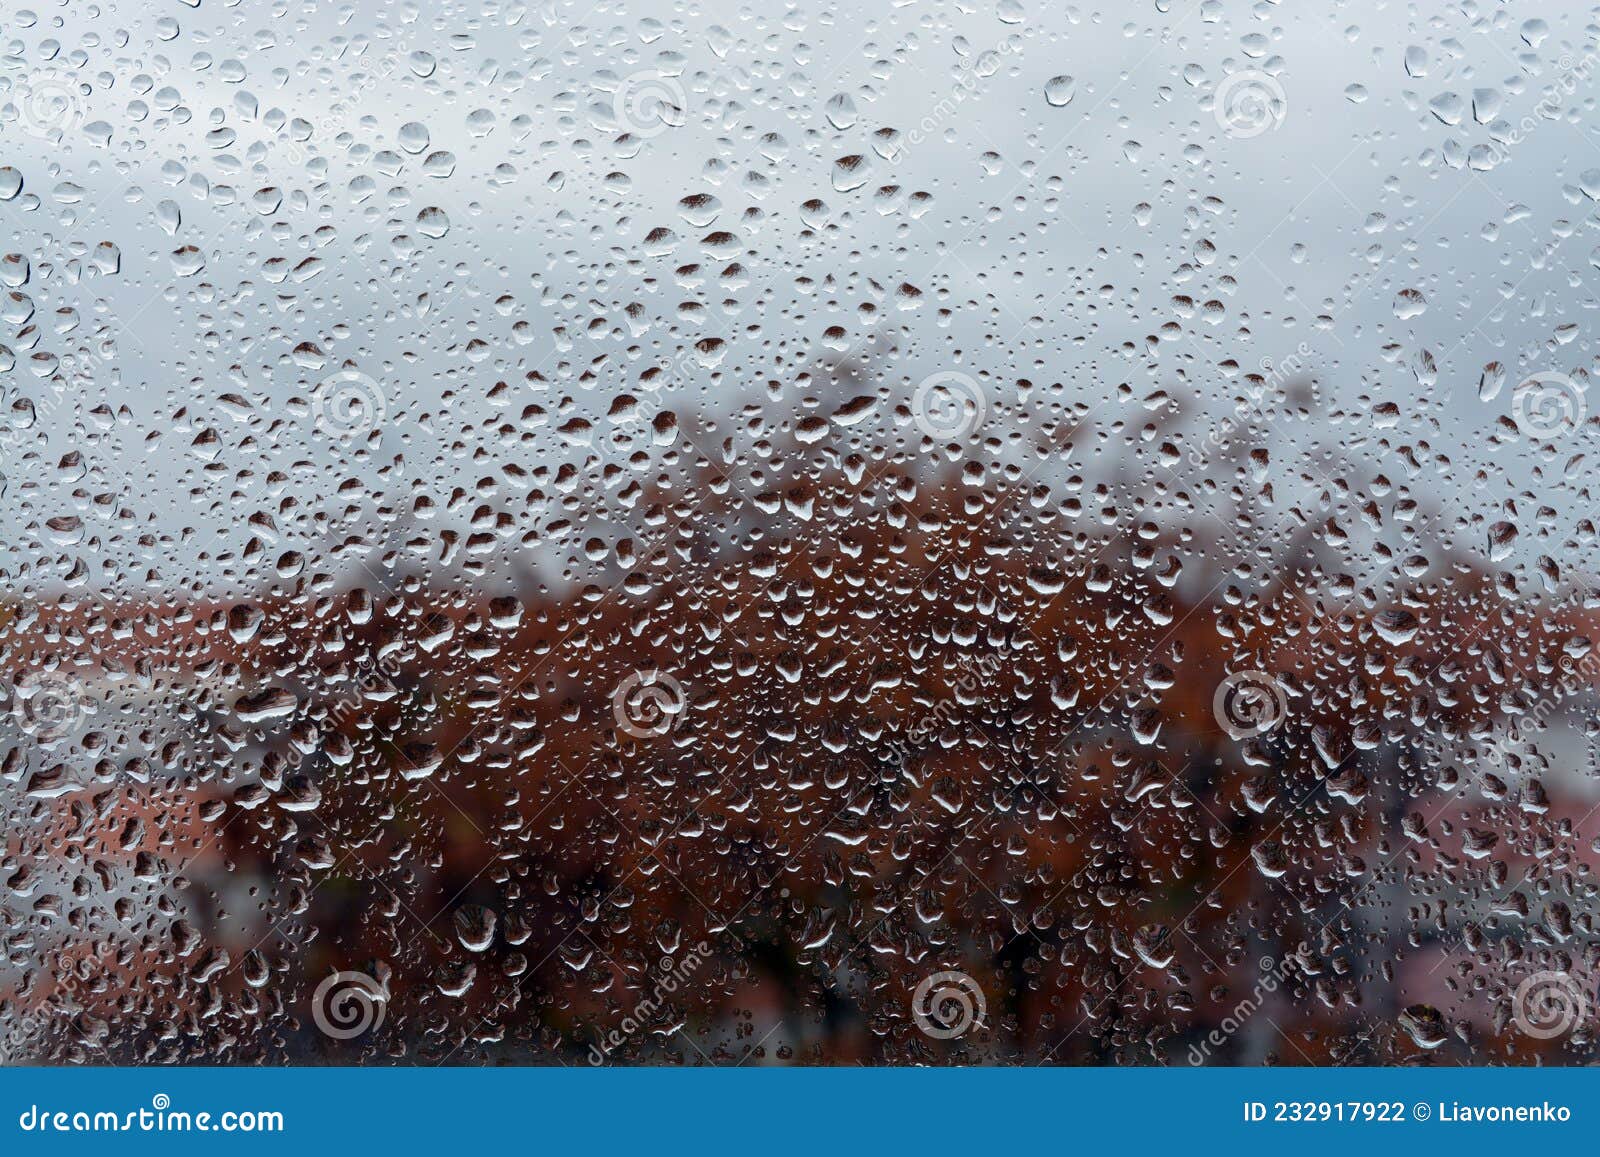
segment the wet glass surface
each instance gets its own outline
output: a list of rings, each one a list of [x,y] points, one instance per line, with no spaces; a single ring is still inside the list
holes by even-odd
[[[11,1063],[1038,1064],[1578,1063],[1594,1059],[1596,788],[1595,269],[1600,268],[1599,25],[1577,6],[1332,9],[1214,0],[1092,7],[1029,3],[218,3],[13,5],[0,14],[0,676],[1,1058]]]

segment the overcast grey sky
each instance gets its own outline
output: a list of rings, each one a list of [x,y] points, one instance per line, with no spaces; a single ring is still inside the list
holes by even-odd
[[[239,550],[252,534],[228,500],[234,468],[250,467],[272,497],[314,506],[350,477],[409,507],[419,484],[439,502],[505,461],[566,460],[576,452],[550,434],[562,396],[600,427],[614,395],[638,384],[631,344],[674,364],[657,406],[725,413],[801,363],[894,342],[896,390],[955,365],[985,382],[989,430],[1017,429],[1032,403],[1012,387],[1017,377],[1066,383],[1065,395],[1099,407],[1125,382],[1138,401],[1161,389],[1198,430],[1224,420],[1238,386],[1218,368],[1231,359],[1248,371],[1291,358],[1318,382],[1318,417],[1269,427],[1280,458],[1316,439],[1399,481],[1396,448],[1425,442],[1454,463],[1415,482],[1428,503],[1478,505],[1485,519],[1526,486],[1568,526],[1584,507],[1577,434],[1547,455],[1488,446],[1519,381],[1539,372],[1565,374],[1585,411],[1597,221],[1581,175],[1600,166],[1592,131],[1595,29],[1576,6],[1531,20],[1496,7],[1351,6],[1289,20],[1267,2],[1084,7],[1006,3],[911,3],[826,15],[809,5],[533,5],[129,4],[42,6],[4,16],[4,158],[24,187],[0,207],[32,272],[5,334],[18,362],[4,399],[34,398],[38,425],[7,429],[5,540],[32,545],[51,516],[107,517],[87,496],[110,488],[140,523],[193,536],[155,551],[103,542],[101,550],[211,581],[201,551]],[[379,441],[327,438],[314,422],[317,384],[342,369],[376,385],[382,413]],[[552,414],[534,446],[496,444],[489,431],[533,402]],[[323,548],[368,516],[339,528],[285,515],[277,549]],[[719,379],[687,350],[702,337],[727,341]],[[1480,372],[1491,359],[1506,364],[1507,387],[1480,401]],[[638,98],[646,129],[620,141],[616,114]],[[1216,100],[1232,76],[1245,76],[1239,123]],[[101,272],[94,247],[109,240],[121,255],[116,273]],[[672,280],[672,269],[702,261],[704,286]],[[1148,421],[1163,410],[1139,404],[1106,420]],[[128,420],[97,423],[84,412],[103,402]],[[660,95],[684,107],[650,125]],[[550,381],[543,393],[521,384],[530,370]],[[659,226],[677,233],[676,247],[650,241]],[[721,205],[682,209],[698,193]]]

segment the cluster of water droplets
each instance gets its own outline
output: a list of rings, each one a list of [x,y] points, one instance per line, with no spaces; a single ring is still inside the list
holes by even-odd
[[[1589,1057],[1587,1009],[1558,1034],[1527,1031],[1525,977],[1555,975],[1585,1002],[1596,981],[1592,451],[1591,241],[1600,172],[1584,165],[1599,30],[1578,13],[1319,14],[1243,2],[1063,10],[1036,1],[902,6],[474,2],[145,6],[103,2],[7,13],[0,99],[0,549],[4,831],[0,1057],[57,1061],[1075,1062],[1513,1060]]]

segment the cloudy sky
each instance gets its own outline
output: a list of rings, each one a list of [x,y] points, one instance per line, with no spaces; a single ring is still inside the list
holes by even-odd
[[[1040,400],[1017,390],[1018,378],[1061,384],[1057,400],[1091,406],[1095,422],[1162,421],[1203,433],[1230,419],[1241,371],[1316,382],[1306,414],[1267,418],[1260,435],[1282,461],[1315,445],[1400,482],[1402,448],[1412,447],[1424,504],[1491,516],[1525,490],[1568,525],[1585,504],[1576,438],[1559,413],[1551,450],[1496,446],[1523,380],[1549,374],[1545,401],[1586,416],[1591,294],[1600,152],[1581,120],[1593,106],[1595,31],[1578,12],[1514,17],[1496,7],[1287,15],[1273,3],[1167,3],[1097,9],[1034,4],[899,4],[868,14],[816,5],[550,5],[205,4],[40,7],[6,17],[2,121],[10,198],[0,204],[28,270],[8,317],[5,533],[17,552],[52,558],[32,578],[62,579],[76,531],[47,532],[46,519],[77,516],[102,537],[95,559],[216,584],[247,581],[217,555],[242,549],[267,496],[281,549],[324,550],[386,505],[445,499],[505,462],[583,460],[554,430],[575,417],[604,425],[616,393],[637,388],[642,357],[668,366],[655,407],[724,416],[751,399],[782,416],[805,404],[796,370],[849,357],[882,359],[883,389],[904,398],[928,375],[955,370],[980,383],[989,435],[1019,430]],[[533,403],[549,413],[530,441],[498,441],[491,432]],[[351,479],[367,494],[343,523],[326,498]],[[1506,385],[1485,401],[1478,386],[1487,362],[1503,362]],[[172,539],[142,544],[121,524]]]

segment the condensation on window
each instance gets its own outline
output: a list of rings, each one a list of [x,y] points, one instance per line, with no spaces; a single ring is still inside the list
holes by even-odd
[[[35,2],[0,13],[0,1059],[12,1063],[703,1065],[1588,1063],[1595,1060],[1597,777],[1595,286],[1600,256],[1599,27],[1574,5],[1312,6],[1220,0],[1076,6],[1025,0],[849,5],[830,1]]]

